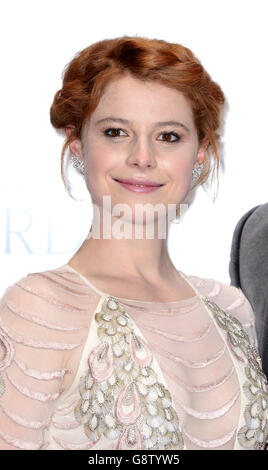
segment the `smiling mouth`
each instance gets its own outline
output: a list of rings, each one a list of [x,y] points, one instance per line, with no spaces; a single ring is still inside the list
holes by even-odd
[[[136,183],[128,181],[121,180],[114,178],[113,179],[117,182],[126,185],[135,186],[133,187],[151,188],[155,188],[163,186],[165,184],[150,183]]]
[[[140,183],[138,183],[134,180],[133,182],[131,179],[122,181],[123,180],[118,180],[114,178],[113,179],[113,180],[126,190],[132,192],[140,194],[148,194],[156,191],[161,188],[165,184],[158,184],[147,180],[144,184]]]

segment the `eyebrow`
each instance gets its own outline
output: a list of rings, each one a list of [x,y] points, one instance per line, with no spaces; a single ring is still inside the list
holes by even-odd
[[[180,122],[173,120],[169,120],[171,121],[163,121],[154,123],[155,128],[156,127],[165,126],[178,126],[183,128],[187,131],[190,132],[190,129],[184,124]],[[118,122],[122,124],[130,125],[134,124],[130,121],[125,119],[113,117],[109,117],[98,120],[95,124],[97,124],[95,125],[102,123],[107,122]]]

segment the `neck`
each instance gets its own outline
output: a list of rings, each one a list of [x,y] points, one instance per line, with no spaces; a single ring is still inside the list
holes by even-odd
[[[85,271],[89,272],[104,273],[108,276],[126,277],[136,279],[143,279],[150,282],[157,282],[162,279],[172,279],[176,269],[172,262],[168,253],[167,244],[167,238],[168,228],[167,226],[165,239],[159,237],[158,226],[164,226],[155,219],[149,224],[134,225],[131,221],[124,220],[124,234],[127,234],[127,238],[120,238],[120,226],[122,231],[122,219],[121,224],[116,217],[111,217],[111,222],[112,230],[107,231],[107,227],[104,222],[99,223],[99,219],[93,218],[92,225],[88,236],[75,255],[76,261]],[[135,237],[135,226],[139,234],[142,234],[142,238]],[[154,236],[150,238],[146,237],[146,230]]]

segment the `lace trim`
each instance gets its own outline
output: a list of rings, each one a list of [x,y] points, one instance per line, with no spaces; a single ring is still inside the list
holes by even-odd
[[[0,429],[0,435],[2,439],[10,445],[12,445],[20,449],[29,450],[39,450],[43,444],[40,440],[39,443],[36,443],[15,438],[15,437],[3,432]]]
[[[176,307],[168,305],[162,309],[158,308],[157,312],[149,311],[149,314],[153,316],[158,316],[164,313],[165,317],[170,317],[183,316],[192,313],[200,304],[200,297],[196,300],[194,297],[194,303],[188,304],[184,306],[180,305],[176,306]],[[130,303],[126,301],[122,301],[117,296],[117,300],[125,307],[132,309],[136,309],[137,305],[140,311],[148,312],[148,306],[141,305],[137,304],[143,301],[137,300],[132,301],[137,303]],[[154,304],[154,302],[147,302],[150,304]],[[149,307],[154,309],[153,305]],[[176,301],[173,302],[176,303]],[[169,304],[169,302],[166,303]],[[189,299],[184,299],[187,300]]]
[[[57,277],[66,282],[77,285],[79,287],[86,288],[84,287],[88,288],[88,286],[83,282],[81,282],[80,278],[75,272],[71,271],[68,269],[67,271],[63,271],[49,270],[49,272],[53,273],[53,275]],[[62,274],[62,273],[67,274],[67,275],[72,277],[72,279],[69,278]],[[28,275],[34,275],[37,273],[28,273]],[[75,277],[76,279],[76,280],[74,279]]]
[[[221,407],[215,410],[209,411],[200,411],[186,406],[182,403],[177,400],[178,403],[183,410],[189,415],[194,417],[198,419],[215,419],[224,416],[233,406],[237,400],[240,394],[240,390],[238,390],[233,398],[226,403]]]
[[[37,400],[42,402],[46,402],[56,400],[60,395],[62,391],[61,389],[59,392],[48,394],[30,389],[26,386],[22,386],[13,379],[12,379],[10,375],[6,372],[6,375],[10,382],[19,392],[28,397],[32,399]]]
[[[172,341],[176,341],[187,343],[191,343],[199,341],[203,339],[207,336],[211,329],[212,325],[212,323],[209,324],[204,331],[201,332],[197,337],[191,338],[190,339],[186,337],[180,336],[165,332],[156,328],[148,326],[139,320],[135,320],[136,323],[141,325],[146,329],[150,331],[154,332],[162,336],[171,340]]]
[[[193,386],[187,383],[180,378],[175,374],[165,369],[165,373],[167,374],[174,380],[190,392],[202,392],[209,391],[213,390],[222,385],[230,378],[233,373],[235,369],[233,365],[232,368],[228,371],[229,372],[215,381],[215,382],[204,384],[197,386]]]
[[[245,303],[245,299],[240,296],[238,298],[234,300],[234,302],[227,307],[225,308],[228,312],[233,310],[239,307]]]
[[[88,309],[82,309],[69,304],[65,304],[60,302],[52,297],[41,293],[40,291],[29,287],[27,288],[17,282],[17,283],[14,284],[23,290],[34,295],[43,300],[49,303],[54,305],[55,307],[60,309],[66,311],[77,313],[88,313]]]
[[[50,329],[53,329],[61,331],[75,331],[83,329],[89,327],[65,327],[50,323],[45,320],[35,316],[31,315],[26,312],[23,312],[19,310],[16,310],[14,306],[12,307],[10,306],[11,304],[6,303],[7,308],[13,313],[26,320],[28,320],[34,323]]]
[[[58,422],[54,420],[52,420],[52,422],[55,428],[65,430],[75,429],[79,427],[80,425],[81,424],[76,421],[68,422]]]
[[[87,450],[94,446],[99,440],[98,438],[95,442],[92,442],[92,440],[89,440],[83,443],[78,444],[70,443],[61,439],[57,438],[54,435],[53,437],[54,441],[61,447],[66,450]]]
[[[215,297],[219,295],[222,289],[222,287],[220,283],[215,280],[214,281],[213,289],[209,292],[208,296],[213,297]]]
[[[202,368],[212,364],[222,357],[223,356],[225,351],[226,351],[226,346],[224,343],[223,348],[222,348],[218,351],[209,357],[205,358],[201,361],[197,362],[192,362],[194,361],[187,360],[177,355],[175,355],[169,352],[164,350],[154,343],[150,342],[152,349],[156,351],[161,355],[184,365],[185,366],[191,368]]]
[[[29,421],[22,417],[11,412],[0,402],[0,406],[4,413],[15,423],[28,428],[37,430],[46,428],[49,426],[50,422],[50,418],[47,419],[41,422],[42,421]]]
[[[15,358],[14,361],[16,364],[25,375],[32,377],[36,379],[45,380],[51,380],[58,379],[58,378],[62,379],[66,373],[71,373],[74,372],[70,369],[65,368],[60,370],[56,370],[51,372],[46,372],[35,369],[33,369],[29,368],[26,364],[19,360]]]
[[[37,272],[36,275],[38,275],[38,276],[48,280],[54,284],[57,288],[60,288],[70,293],[75,296],[83,296],[88,297],[88,292],[83,292],[77,291],[62,284],[54,280],[50,277],[41,272]]]
[[[39,348],[49,349],[62,350],[71,350],[81,345],[82,341],[82,339],[79,343],[69,344],[60,343],[52,341],[44,342],[40,342],[36,340],[31,338],[27,339],[21,335],[12,331],[8,328],[3,326],[2,321],[0,318],[0,323],[3,330],[8,336],[10,338],[15,342],[25,344],[23,345]]]
[[[77,403],[77,402],[75,399],[71,404],[67,405],[57,408],[54,410],[54,414],[64,416],[64,415],[68,415],[75,407]]]
[[[233,430],[222,437],[218,439],[210,440],[201,440],[193,436],[187,432],[183,429],[185,436],[195,444],[199,446],[200,447],[210,449],[208,448],[213,448],[222,446],[232,439],[233,436],[236,431],[237,427],[236,426]]]

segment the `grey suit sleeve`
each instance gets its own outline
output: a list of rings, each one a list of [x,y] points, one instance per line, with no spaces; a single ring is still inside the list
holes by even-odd
[[[234,231],[231,249],[229,269],[231,284],[241,289],[251,305],[255,316],[255,324],[258,343],[258,349],[262,360],[264,373],[268,376],[268,203],[254,207],[241,218],[236,226]]]

